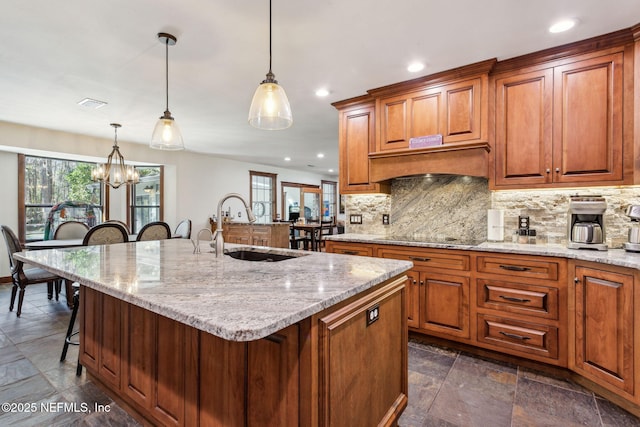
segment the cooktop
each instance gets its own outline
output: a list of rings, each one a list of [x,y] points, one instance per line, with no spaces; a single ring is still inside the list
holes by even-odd
[[[464,239],[460,239],[451,237],[435,238],[423,236],[410,235],[408,236],[386,236],[378,238],[377,240],[394,241],[404,242],[421,243],[446,244],[447,245],[474,246],[480,245],[484,241],[478,240]]]

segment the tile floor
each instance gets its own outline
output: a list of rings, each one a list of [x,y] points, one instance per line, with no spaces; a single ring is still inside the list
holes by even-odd
[[[439,426],[569,426],[574,425],[597,426],[640,426],[640,420],[612,404],[577,385],[547,377],[517,366],[483,360],[466,354],[423,344],[413,339],[409,345],[409,405],[400,419],[400,427]],[[71,346],[65,362],[58,362],[70,313],[63,299],[57,302],[46,300],[46,285],[33,285],[27,289],[21,318],[17,318],[14,312],[8,312],[10,285],[0,285],[0,403],[13,403],[15,412],[0,409],[0,426],[136,426],[140,425],[84,376],[75,377],[78,346]],[[110,410],[101,412],[92,411],[97,403]],[[28,411],[17,404],[28,404],[35,407],[35,411]],[[86,413],[84,405],[91,411]]]

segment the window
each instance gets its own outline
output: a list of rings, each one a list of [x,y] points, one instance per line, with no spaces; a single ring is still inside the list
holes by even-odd
[[[134,166],[140,177],[140,181],[129,190],[129,216],[128,221],[134,234],[138,233],[143,226],[151,222],[163,220],[163,166]]]
[[[322,216],[325,221],[331,218],[335,221],[337,213],[337,183],[332,181],[324,181],[324,179],[321,183],[322,193]]]
[[[84,222],[91,226],[102,222],[104,210],[103,197],[100,184],[91,181],[91,170],[94,164],[86,162],[24,155],[19,153],[18,157],[19,165],[18,169],[19,199],[25,203],[19,205],[18,211],[19,221],[19,237],[25,241],[51,239],[56,226],[62,221],[73,220]]]
[[[277,175],[268,173],[250,171],[250,202],[252,210],[257,219],[256,223],[267,223],[272,222],[275,218],[276,208],[276,185]]]

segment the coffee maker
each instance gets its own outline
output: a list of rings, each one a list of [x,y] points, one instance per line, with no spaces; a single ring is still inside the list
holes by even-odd
[[[607,206],[604,197],[600,196],[587,196],[575,195],[570,198],[568,217],[568,242],[567,247],[573,249],[584,249],[607,250],[604,219],[603,217]]]
[[[631,252],[640,252],[640,205],[629,205],[626,210],[626,215],[631,219],[632,223],[628,233],[628,241],[624,245],[624,250]]]

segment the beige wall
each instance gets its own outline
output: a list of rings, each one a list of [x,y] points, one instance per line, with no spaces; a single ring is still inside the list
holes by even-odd
[[[249,169],[278,174],[278,198],[280,198],[280,181],[297,182],[319,186],[322,180],[338,180],[333,177],[249,163],[240,162],[188,151],[172,152],[153,150],[142,144],[129,143],[119,138],[119,146],[127,162],[165,166],[165,204],[164,219],[173,229],[182,218],[191,218],[195,231],[209,226],[208,218],[214,214],[219,200],[225,193],[236,192],[249,199]],[[37,155],[47,155],[59,158],[74,158],[80,160],[104,162],[113,144],[113,140],[79,135],[3,122],[0,122],[0,180],[2,184],[2,203],[0,207],[0,224],[6,224],[17,230],[17,152]],[[126,218],[126,190],[122,187],[111,191],[110,218]],[[0,278],[9,275],[8,259],[4,242],[0,246]],[[244,212],[244,208],[239,201],[232,199],[225,204],[236,216],[238,211]],[[280,199],[276,207],[280,210]]]

